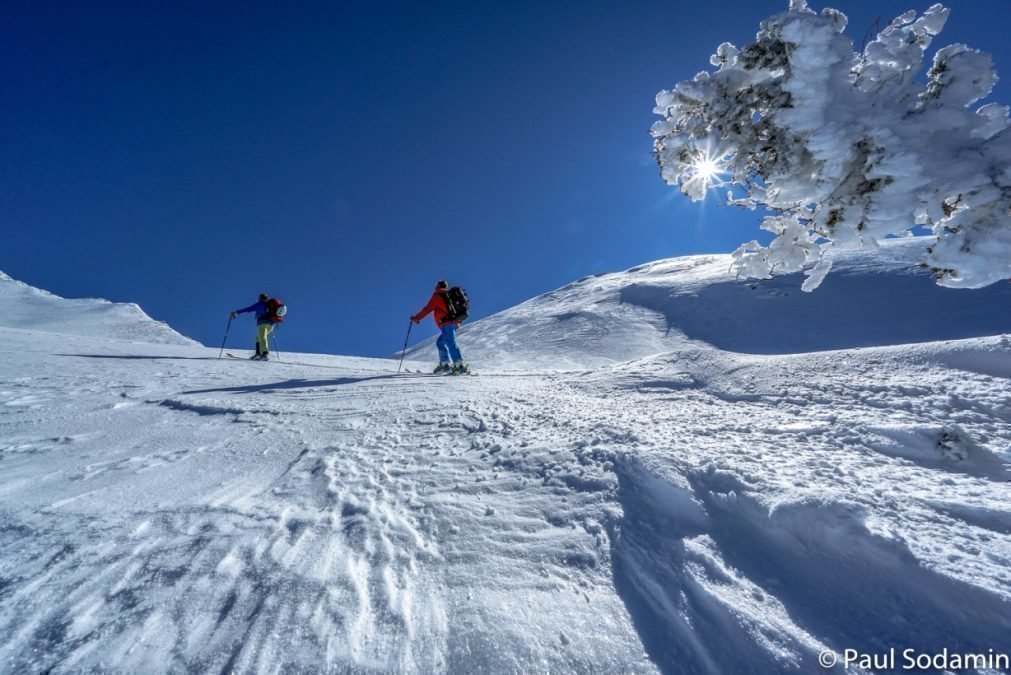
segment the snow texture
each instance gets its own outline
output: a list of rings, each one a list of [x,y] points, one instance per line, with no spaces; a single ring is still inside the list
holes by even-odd
[[[937,289],[923,274],[897,266],[917,244],[884,246],[891,261],[859,252],[839,256],[822,293],[839,283],[833,309],[856,317],[868,308],[859,288],[894,301],[870,320],[823,328],[794,276],[752,287],[727,276],[727,256],[680,258],[585,280],[466,328],[459,339],[480,377],[428,377],[435,353],[415,353],[400,376],[393,360],[286,353],[270,364],[217,358],[217,348],[168,343],[166,328],[138,313],[105,310],[122,339],[110,339],[89,314],[23,285],[0,295],[1,336],[7,355],[0,368],[0,662],[5,672],[447,672],[814,673],[822,650],[1011,651],[1011,514],[1007,498],[1011,446],[1011,343],[1007,333],[1007,297]],[[958,324],[918,324],[915,345],[904,344],[920,292],[951,293],[960,299]],[[862,347],[776,354],[777,331],[808,337],[811,348]],[[495,350],[504,365],[533,367],[509,373],[482,359]]]
[[[703,72],[657,95],[654,112],[662,117],[651,129],[662,178],[694,200],[702,200],[711,186],[731,185],[727,201],[740,206],[770,210],[761,227],[776,236],[767,247],[752,240],[734,253],[736,271],[747,277],[768,278],[775,272],[794,272],[816,264],[802,290],[814,290],[829,272],[824,256],[829,249],[875,248],[883,239],[927,226],[934,235],[919,257],[941,286],[976,289],[1011,277],[1011,137],[1007,106],[991,103],[972,109],[998,81],[989,55],[960,44],[938,49],[925,78],[920,78],[928,48],[944,26],[950,10],[936,4],[919,16],[912,10],[895,19],[858,53],[843,32],[847,19],[834,8],[813,13],[804,2],[792,2],[789,10],[763,21],[755,41],[740,49],[726,42],[710,58],[716,72]]]

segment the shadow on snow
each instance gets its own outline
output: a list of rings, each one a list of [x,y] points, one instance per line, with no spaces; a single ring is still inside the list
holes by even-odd
[[[261,384],[254,384],[195,390],[189,390],[181,393],[188,394],[227,393],[253,393],[282,390],[351,385],[372,380],[397,379],[411,378],[411,375],[384,374],[380,375],[360,377],[346,377],[322,380],[292,379],[277,382]]]

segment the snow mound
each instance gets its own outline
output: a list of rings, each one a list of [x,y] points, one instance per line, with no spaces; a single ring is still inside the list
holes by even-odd
[[[97,298],[66,299],[16,280],[0,271],[0,327],[134,342],[187,345],[196,345],[196,342],[178,333],[163,322],[152,319],[135,303],[116,303]]]
[[[838,252],[831,256],[834,271],[814,294],[800,291],[806,277],[799,273],[763,280],[738,280],[730,271],[734,259],[729,255],[690,256],[653,262],[621,272],[588,277],[477,322],[460,330],[460,343],[467,361],[486,367],[526,369],[532,366],[559,369],[593,368],[693,346],[712,346],[723,350],[754,354],[786,354],[991,336],[1011,332],[1011,285],[1001,284],[970,291],[938,287],[920,265],[931,237],[915,237],[885,241],[880,250]],[[408,352],[416,358],[431,358],[435,350],[429,339]]]

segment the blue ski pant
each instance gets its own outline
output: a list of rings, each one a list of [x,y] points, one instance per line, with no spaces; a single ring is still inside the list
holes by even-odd
[[[455,332],[458,327],[455,323],[451,323],[442,327],[440,336],[437,340],[436,345],[438,349],[440,359],[440,363],[447,363],[453,361],[458,363],[462,362],[462,357],[456,342]]]

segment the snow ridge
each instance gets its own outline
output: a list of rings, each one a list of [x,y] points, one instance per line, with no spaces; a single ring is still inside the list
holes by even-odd
[[[0,302],[5,310],[0,315],[0,327],[87,336],[136,342],[189,345],[196,345],[196,342],[179,334],[163,322],[152,319],[135,303],[115,303],[98,298],[66,299],[16,280],[0,271]]]
[[[466,359],[481,365],[520,371],[530,369],[572,370],[596,368],[681,349],[711,346],[730,351],[758,354],[781,354],[971,338],[1011,332],[1011,284],[999,284],[973,291],[937,287],[920,264],[930,237],[912,237],[885,241],[877,251],[834,251],[830,256],[834,270],[815,294],[801,292],[805,277],[799,273],[761,280],[738,280],[730,271],[734,260],[728,255],[690,256],[648,263],[622,272],[588,277],[464,327],[459,331],[459,343]],[[408,350],[409,358],[432,358],[434,352],[434,337]]]

